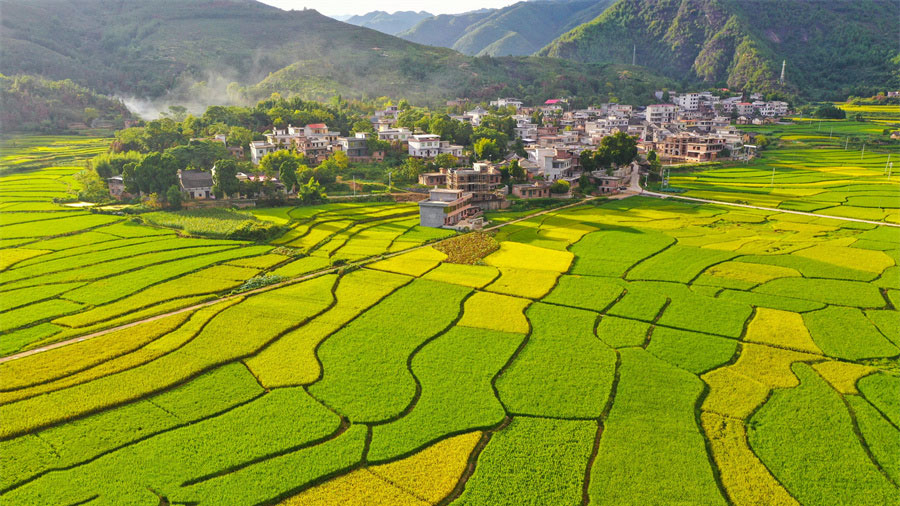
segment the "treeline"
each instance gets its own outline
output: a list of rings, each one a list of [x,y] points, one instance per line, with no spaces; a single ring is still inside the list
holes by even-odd
[[[87,128],[99,123],[108,128],[123,128],[125,120],[133,118],[131,114],[121,101],[96,93],[69,80],[53,81],[29,75],[7,76],[0,74],[0,123],[6,132],[12,131],[54,133]]]

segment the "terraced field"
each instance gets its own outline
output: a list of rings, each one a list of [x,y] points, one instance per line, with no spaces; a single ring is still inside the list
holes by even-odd
[[[869,136],[881,136],[886,124],[871,122],[858,123],[845,121],[807,121],[797,125],[776,125],[751,128],[781,142],[780,148],[764,151],[762,156],[745,165],[674,175],[669,179],[672,186],[688,190],[686,196],[869,220],[900,223],[900,150],[869,144],[864,152],[862,142]],[[898,166],[890,177],[886,169],[891,162]],[[849,145],[848,136],[861,139]]]
[[[638,197],[589,203],[501,227],[495,235],[500,245],[474,266],[448,262],[448,256],[431,245],[292,283],[246,294],[0,364],[0,493],[5,504],[895,504],[900,496],[900,228]],[[363,204],[255,211],[261,219],[279,220],[292,230],[277,245],[228,245],[208,255],[257,248],[256,252],[208,268],[253,270],[295,277],[342,259],[348,262],[385,251],[400,251],[438,237],[432,232],[409,226],[408,206]],[[123,220],[86,227],[65,240],[108,232],[103,229],[164,232],[151,241],[205,241],[184,248],[221,248],[220,240],[178,238],[158,229],[126,224]],[[113,295],[61,274],[54,286],[76,285],[42,300],[86,305]],[[3,276],[67,247],[12,261]],[[61,239],[10,245],[3,257]],[[76,307],[64,318],[75,318],[93,311]],[[197,276],[187,286],[203,286],[207,281]],[[77,211],[76,221],[97,218]]]

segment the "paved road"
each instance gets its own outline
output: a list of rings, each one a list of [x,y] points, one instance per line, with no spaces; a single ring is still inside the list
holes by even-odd
[[[341,266],[315,272],[279,283],[234,295],[223,297],[111,328],[7,356],[0,358],[1,363],[84,341],[107,334],[188,311],[192,311],[224,301],[278,288],[337,271]],[[703,203],[760,210],[778,213],[796,214],[813,217],[886,226],[900,228],[899,224],[789,210],[681,196],[676,194],[661,193],[644,190],[639,183],[639,174],[634,170],[628,191],[608,197],[614,199],[620,199],[637,195],[676,199]],[[571,204],[541,211],[484,229],[486,231],[491,231],[538,216],[576,206],[595,198],[591,197]],[[358,262],[352,265],[363,265],[433,245],[432,243]]]
[[[887,222],[820,214],[800,211],[782,209],[751,205],[705,199],[683,196],[676,194],[652,192],[646,190],[642,190],[641,195],[665,198],[672,198],[682,200],[726,206],[760,210],[781,213],[801,215],[813,217],[870,224],[900,228],[900,224]]]

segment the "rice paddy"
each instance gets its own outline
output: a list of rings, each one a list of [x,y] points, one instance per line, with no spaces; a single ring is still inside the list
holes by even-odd
[[[492,247],[429,246],[452,233],[417,227],[413,204],[340,204],[247,211],[288,230],[270,243],[191,237],[123,218],[57,207],[39,191],[15,190],[12,202],[48,204],[44,211],[0,209],[3,229],[18,230],[3,247],[0,277],[0,353],[7,355],[131,322],[137,325],[0,363],[0,493],[7,504],[469,504],[893,504],[900,495],[898,484],[900,313],[900,228],[636,196],[558,210],[499,229]],[[7,199],[6,184],[64,189],[74,168],[39,170],[0,178],[0,198]],[[810,202],[836,189],[816,178],[830,171],[797,168],[789,202]],[[702,176],[705,185],[741,199],[753,196],[736,183],[754,178],[723,168]],[[231,289],[258,275],[282,275],[289,283],[225,298]],[[900,189],[876,174],[858,190],[875,199],[898,198]],[[789,144],[765,157],[791,156]],[[836,195],[830,207],[850,205]]]

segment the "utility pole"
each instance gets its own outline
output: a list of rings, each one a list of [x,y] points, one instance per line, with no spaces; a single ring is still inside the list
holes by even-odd
[[[832,126],[829,133],[829,139],[833,138],[832,137],[833,130],[833,126]]]
[[[353,195],[355,198],[356,194],[356,180],[354,175],[353,182]]]
[[[865,151],[865,143],[863,143],[861,155],[861,160],[863,159]]]
[[[773,166],[772,172],[771,185],[772,186],[774,187],[774,182],[776,167]]]
[[[781,72],[779,82],[782,87],[784,84],[785,72],[786,60],[783,60]]]
[[[637,44],[633,45],[633,53],[632,64],[633,66],[636,65],[636,45]]]
[[[849,135],[846,139],[845,146],[845,152],[848,148],[849,142]]]
[[[890,164],[891,155],[889,152],[888,158],[886,162],[885,167],[883,174],[887,174],[888,169],[888,165]]]

